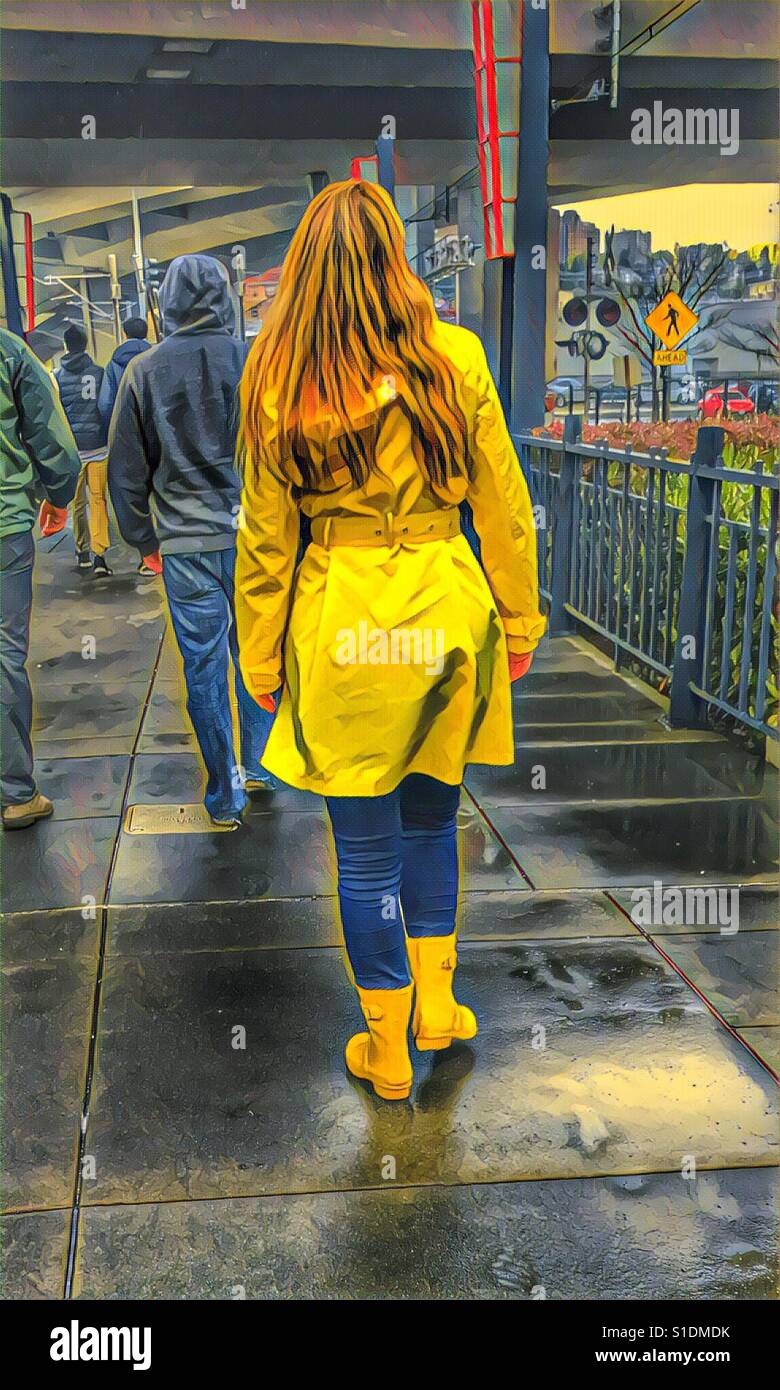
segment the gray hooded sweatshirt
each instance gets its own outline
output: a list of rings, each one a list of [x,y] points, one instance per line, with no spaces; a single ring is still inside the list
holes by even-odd
[[[227,271],[211,256],[197,254],[178,257],[171,263],[159,292],[164,341],[131,361],[121,379],[109,435],[108,487],[122,536],[144,556],[159,548],[163,554],[224,550],[234,545],[241,487],[234,465],[238,417],[236,394],[248,349],[235,335],[236,316]]]

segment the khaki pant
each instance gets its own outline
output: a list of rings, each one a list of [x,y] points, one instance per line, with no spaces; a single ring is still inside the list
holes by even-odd
[[[73,502],[73,524],[76,549],[80,551],[92,550],[96,555],[103,555],[109,548],[109,524],[107,504],[107,473],[108,457],[83,463]]]

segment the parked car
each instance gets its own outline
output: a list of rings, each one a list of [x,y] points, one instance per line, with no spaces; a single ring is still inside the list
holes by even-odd
[[[618,386],[611,382],[606,382],[601,385],[595,384],[591,389],[590,408],[594,410],[597,398],[600,413],[609,410],[611,414],[616,410],[622,415],[626,408],[627,397],[625,388]],[[636,388],[632,388],[631,393],[632,409],[636,398]]]
[[[600,399],[602,403],[613,402],[625,403],[626,395],[626,389],[611,382],[608,382],[602,385],[594,383],[591,389],[600,393]]]
[[[724,388],[720,386],[707,390],[704,395],[698,402],[698,408],[705,418],[711,418],[723,413],[724,407]],[[738,388],[729,388],[727,409],[730,415],[748,415],[754,413],[755,409],[754,401],[742,390]]]

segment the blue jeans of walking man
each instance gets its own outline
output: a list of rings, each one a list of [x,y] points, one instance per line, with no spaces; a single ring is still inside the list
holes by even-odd
[[[5,537],[0,544],[0,600],[2,607],[0,626],[0,674],[2,689],[2,724],[0,756],[0,793],[3,806],[22,805],[34,797],[36,789],[33,773],[33,753],[31,741],[32,711],[32,695],[26,668],[29,644],[34,548],[32,535],[30,531]]]
[[[239,669],[233,598],[235,548],[221,550],[181,554],[167,554],[162,556],[163,576],[173,627],[183,660],[187,697],[187,708],[208,774],[204,803],[209,814],[217,820],[239,818],[247,803],[244,780],[272,781],[260,764],[274,716],[260,707],[245,688]],[[229,695],[229,666],[232,658],[240,731],[240,765],[236,761]]]

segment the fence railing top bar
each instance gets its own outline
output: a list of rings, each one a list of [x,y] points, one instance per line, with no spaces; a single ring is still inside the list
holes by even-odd
[[[609,484],[606,488],[606,494],[616,497],[625,496],[632,503],[646,504],[647,500],[647,493],[635,491],[630,488],[624,491],[620,485],[613,485]],[[686,510],[685,502],[672,502],[666,497],[663,502],[663,511],[668,514],[676,513],[682,516]],[[592,479],[579,479],[579,486],[584,491],[591,491],[598,490],[599,483]]]
[[[563,452],[563,440],[552,437],[540,436],[520,432],[512,434],[513,441],[518,445],[542,448],[546,448],[556,452]]]
[[[583,444],[577,443],[571,451],[584,457],[604,459],[613,462],[618,462],[648,469],[655,468],[669,473],[687,474],[692,471],[690,461],[669,458],[664,454],[657,453],[647,454],[635,452],[631,447],[624,449],[614,449],[605,444]]]
[[[780,490],[780,479],[776,474],[734,469],[721,464],[714,467],[702,466],[697,471],[699,477],[725,482],[746,484],[760,487],[775,491]]]
[[[754,529],[751,520],[736,520],[728,518],[721,514],[718,519],[718,525],[728,533],[741,533],[745,535],[750,535]],[[766,538],[769,534],[770,528],[759,524],[755,529],[760,538]]]
[[[578,441],[567,446],[569,452],[585,458],[607,459],[613,462],[627,463],[641,467],[656,468],[675,473],[688,473],[692,472],[690,463],[682,460],[671,460],[662,453],[650,455],[635,452],[630,446],[624,449],[616,449],[609,446],[607,442],[588,444]],[[524,446],[553,448],[560,452],[564,451],[564,441],[526,434],[517,434],[513,436],[515,442]]]

